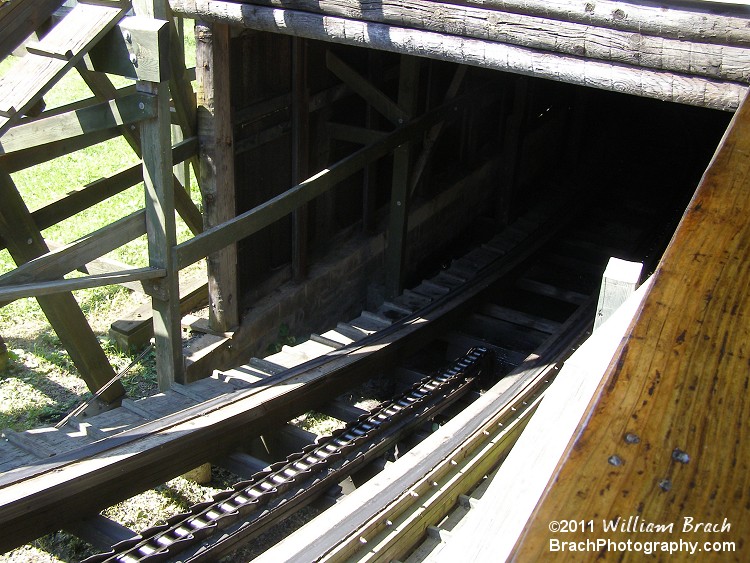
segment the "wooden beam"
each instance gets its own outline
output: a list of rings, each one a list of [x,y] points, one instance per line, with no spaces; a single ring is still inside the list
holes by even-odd
[[[291,146],[292,180],[295,185],[309,176],[308,164],[309,144],[309,94],[307,80],[307,62],[306,41],[300,38],[292,37],[291,81],[292,99],[292,110],[291,129],[292,139]],[[304,204],[293,212],[292,223],[292,274],[295,281],[301,281],[307,276],[308,266],[308,204]]]
[[[594,331],[605,323],[613,314],[636,290],[639,282],[643,264],[636,262],[631,262],[611,257],[603,274],[594,326]]]
[[[372,48],[549,79],[584,86],[729,111],[737,108],[747,89],[745,84],[700,77],[677,72],[642,68],[613,62],[584,59],[577,56],[547,52],[537,49],[386,24],[350,20],[344,18],[285,9],[254,6],[250,10],[242,5],[220,0],[211,0],[198,4],[174,2],[176,12],[197,16],[205,20],[230,24],[253,29]]]
[[[46,21],[50,18],[55,11],[63,5],[64,0],[15,0],[11,2],[0,2],[0,28],[4,32],[0,36],[0,59],[3,59],[10,54],[20,45]]]
[[[7,153],[37,147],[42,147],[50,143],[65,141],[75,137],[134,123],[155,116],[155,106],[153,98],[140,93],[136,93],[132,95],[93,105],[80,109],[46,118],[36,119],[28,123],[22,123],[13,128],[0,138],[0,152]]]
[[[139,164],[126,168],[108,177],[97,180],[77,190],[70,192],[66,197],[45,206],[33,212],[32,217],[38,229],[43,230],[64,220],[137,184],[143,180],[142,165]],[[182,162],[197,151],[197,137],[180,142],[172,148],[173,162]],[[0,235],[0,250],[6,246],[4,239]],[[182,213],[194,215],[194,211],[187,209]]]
[[[516,560],[552,559],[550,552],[550,521],[595,519],[599,523],[637,515],[642,522],[666,524],[657,541],[730,542],[740,560],[743,540],[750,531],[747,508],[750,497],[750,445],[747,422],[750,412],[747,342],[750,338],[750,306],[748,258],[750,235],[750,100],[746,99],[730,124],[656,270],[650,290],[556,466],[556,470],[511,556]],[[615,543],[656,539],[652,534],[631,533],[616,526],[605,538]],[[710,530],[684,529],[686,522],[719,523]],[[585,541],[587,536],[579,531],[564,535],[566,541]],[[716,552],[713,556],[716,561],[728,554]]]
[[[381,158],[398,146],[411,139],[436,123],[456,116],[461,108],[475,101],[483,93],[487,96],[487,91],[482,89],[434,109],[400,127],[384,139],[361,149],[353,154],[264,203],[230,220],[178,245],[175,254],[177,268],[182,269],[225,246],[252,234],[290,213],[300,205],[311,200],[329,189],[337,183],[360,170],[369,163]]]
[[[7,285],[53,280],[73,271],[146,233],[145,216],[145,211],[141,210],[114,222],[85,236],[70,244],[56,249],[24,263],[12,271],[0,276],[0,287]]]
[[[475,6],[425,0],[412,0],[406,5],[397,0],[385,0],[381,2],[363,3],[353,0],[301,0],[293,3],[294,9],[352,19],[418,29],[443,34],[493,41],[575,56],[650,68],[703,76],[730,81],[750,82],[749,55],[747,48],[687,40],[683,35],[675,39],[666,38],[660,33],[649,34],[640,30],[619,30],[555,18],[548,18],[498,9],[483,2],[474,2]],[[290,7],[284,0],[256,0],[252,3],[277,8]]]
[[[403,124],[408,118],[408,112],[405,111],[394,102],[385,94],[377,88],[368,80],[353,69],[329,50],[326,53],[326,64],[327,68],[391,122],[396,125]]]
[[[168,52],[170,41],[170,22],[143,16],[130,16],[122,19],[116,28],[103,37],[89,53],[91,65],[97,71],[131,78],[156,82],[167,80],[170,74],[170,63]]]
[[[166,270],[146,267],[115,272],[91,275],[68,279],[55,280],[43,282],[24,283],[16,285],[6,285],[0,286],[0,307],[11,301],[22,298],[49,295],[77,290],[148,280],[155,280],[165,276]]]
[[[116,375],[71,292],[50,296],[40,296],[37,301],[90,390],[94,393]],[[11,255],[17,264],[22,264],[47,252],[48,249],[28,210],[9,175],[0,168],[0,199],[4,203],[0,208],[0,232],[5,240]],[[124,389],[119,382],[109,388],[102,396],[102,400],[109,402],[114,401],[124,394]]]
[[[146,218],[149,254],[149,265],[153,268],[166,269],[166,276],[161,279],[152,296],[153,324],[156,352],[157,377],[160,390],[167,391],[173,382],[184,383],[184,374],[179,305],[179,270],[174,266],[173,253],[176,242],[174,181],[171,152],[163,150],[171,145],[170,99],[167,78],[162,76],[162,82],[137,81],[138,90],[158,96],[157,117],[142,122],[140,131],[144,182],[146,197]],[[133,5],[136,15],[167,20],[170,16],[166,0],[135,0]]]
[[[404,269],[408,227],[411,160],[412,143],[406,142],[394,150],[394,156],[387,244],[385,255],[385,299],[395,299],[403,290],[405,274]],[[402,55],[399,81],[398,104],[406,113],[405,118],[408,119],[416,113],[417,98],[419,90],[419,59]]]
[[[236,217],[235,189],[234,136],[233,132],[230,78],[230,28],[221,24],[209,25],[197,23],[195,28],[197,51],[196,65],[198,84],[198,118],[201,166],[201,177],[200,186],[203,199],[204,223],[207,229]],[[229,331],[239,323],[237,260],[237,245],[232,243],[208,255],[209,321],[212,329],[223,332]]]

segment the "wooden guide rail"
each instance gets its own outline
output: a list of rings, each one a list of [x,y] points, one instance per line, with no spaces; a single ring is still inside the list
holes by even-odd
[[[629,533],[619,528],[606,536],[614,542],[655,540],[659,541],[730,542],[725,550],[701,554],[708,560],[746,559],[750,521],[747,517],[750,496],[749,377],[747,344],[750,339],[750,294],[746,291],[750,280],[750,180],[750,100],[746,99],[735,115],[654,276],[654,283],[579,425],[512,555],[519,560],[567,560],[568,556],[549,552],[550,540],[586,541],[586,534],[574,531],[563,538],[548,531],[549,521],[570,519],[603,521],[637,515],[643,522],[675,524],[657,535]],[[712,525],[710,531],[683,531],[687,518]],[[623,553],[625,560],[637,560],[641,554]],[[492,545],[486,544],[484,553],[494,553]]]

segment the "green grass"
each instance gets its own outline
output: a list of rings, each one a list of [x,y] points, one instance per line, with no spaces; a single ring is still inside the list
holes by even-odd
[[[77,405],[91,396],[71,360],[34,299],[20,299],[0,309],[0,332],[8,347],[8,365],[0,374],[0,428],[10,428],[17,431],[54,424]],[[139,161],[125,139],[117,138],[13,174],[12,178],[31,212],[65,196],[69,192]],[[108,509],[103,514],[127,526],[140,530],[208,498],[217,491],[228,487],[231,477],[214,468],[211,484],[203,487],[180,477]],[[143,295],[115,286],[78,291],[74,294],[115,371],[119,372],[132,361],[137,352],[125,354],[117,350],[107,335],[110,324],[128,311],[147,301]],[[145,198],[142,186],[136,186],[44,231],[44,238],[57,244],[69,243],[143,207]],[[78,561],[96,552],[90,545],[64,532],[56,532],[0,556],[0,562],[45,562]],[[131,370],[123,380],[128,397],[138,398],[156,391],[155,361],[151,353]],[[92,95],[76,71],[72,71],[45,95],[46,108],[50,109]],[[107,256],[133,267],[147,266],[147,244],[144,236]],[[188,66],[193,65],[195,48],[191,27],[186,23],[186,57]],[[0,275],[16,267],[7,251],[0,251]],[[17,61],[11,57],[0,62],[0,78],[9,71]],[[178,241],[192,236],[178,217]],[[191,186],[191,196],[197,204],[201,198],[194,180]],[[206,266],[200,263],[184,274],[189,275]],[[124,79],[115,79],[119,88],[128,82]]]

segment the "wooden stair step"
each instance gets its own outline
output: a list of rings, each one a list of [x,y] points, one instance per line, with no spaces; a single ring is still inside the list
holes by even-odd
[[[546,333],[519,326],[501,319],[492,317],[479,313],[474,313],[460,322],[459,329],[469,334],[477,336],[490,342],[494,342],[511,349],[528,352],[535,349],[549,337]]]
[[[66,530],[81,539],[89,543],[98,549],[108,551],[117,543],[134,538],[138,533],[100,514],[92,516],[70,524],[66,526]]]
[[[40,458],[13,444],[3,435],[0,438],[0,472],[4,473],[13,469],[29,465],[38,462]]]
[[[127,408],[120,407],[112,410],[103,412],[91,417],[82,416],[78,418],[79,422],[88,423],[106,436],[110,436],[130,429],[143,424],[147,419],[134,412],[127,410]]]
[[[532,293],[549,297],[562,301],[578,305],[584,304],[589,298],[589,296],[573,291],[561,289],[553,285],[526,278],[522,278],[516,281],[516,287]]]
[[[336,331],[351,339],[353,341],[357,341],[363,338],[368,335],[368,333],[347,323],[339,322],[336,327]]]
[[[227,470],[244,479],[248,479],[257,473],[266,469],[269,465],[266,461],[242,452],[234,452],[220,459],[216,463]]]
[[[339,398],[333,401],[328,402],[319,407],[316,408],[317,411],[329,416],[348,423],[358,419],[359,417],[369,413],[369,411],[355,406]]]
[[[432,302],[434,298],[419,294],[411,290],[405,290],[401,295],[394,299],[395,304],[411,309],[412,311],[416,311]]]
[[[477,247],[464,256],[467,260],[475,264],[479,267],[482,268],[486,267],[497,259],[502,255],[498,252],[490,249],[485,249],[481,247]]]
[[[129,8],[122,6],[106,6],[78,4],[40,41],[32,46],[32,52],[21,58],[0,80],[0,136],[19,119],[23,114],[35,105],[50,88],[63,77],[66,72],[76,64],[95,43],[116,25]]]
[[[458,275],[447,270],[444,270],[431,279],[432,281],[440,285],[449,287],[452,289],[462,286],[468,280],[465,277]]]
[[[321,335],[315,334],[310,334],[310,341],[317,342],[333,349],[340,349],[346,345],[340,340],[344,338],[341,334],[339,340],[334,340]]]
[[[429,280],[424,280],[422,283],[413,289],[414,292],[424,296],[429,297],[434,300],[447,294],[450,292],[450,288],[436,283]]]
[[[413,310],[389,301],[386,301],[379,306],[377,310],[378,315],[389,320],[389,321],[394,322],[399,320],[412,314]]]
[[[484,303],[480,309],[482,314],[495,318],[507,321],[514,324],[549,334],[557,332],[561,326],[561,323],[506,307],[489,303]]]
[[[269,375],[276,375],[286,371],[286,367],[269,360],[253,357],[248,362],[249,366],[256,369]]]
[[[322,337],[336,342],[340,342],[343,346],[350,344],[356,340],[334,329],[332,329],[321,334]]]
[[[237,387],[244,388],[266,379],[273,374],[261,370],[249,365],[243,365],[227,370],[219,371],[215,371],[211,377]]]
[[[448,270],[455,275],[458,275],[467,279],[470,279],[476,276],[480,269],[475,263],[463,257],[452,261]]]
[[[130,403],[128,409],[141,415],[146,414],[152,419],[161,418],[192,406],[201,401],[196,401],[189,397],[172,390],[169,390],[163,393],[159,393]],[[125,399],[123,403],[130,400]]]
[[[373,314],[367,315],[363,314],[349,322],[350,325],[369,334],[374,333],[387,327],[391,324],[389,321],[375,318],[371,315]]]
[[[310,339],[292,347],[285,346],[284,349],[289,348],[291,353],[299,355],[305,362],[306,361],[323,356],[335,350],[341,346],[333,346]]]
[[[77,433],[81,433],[85,436],[89,436],[93,441],[107,437],[107,434],[95,426],[91,422],[83,421],[74,416],[67,420],[66,425],[70,430]]]
[[[489,349],[494,353],[496,360],[510,367],[514,367],[521,364],[528,356],[527,353],[514,350],[459,331],[449,331],[441,336],[440,339],[450,344],[448,355],[451,357],[456,357],[464,353],[471,348],[481,346]]]
[[[295,353],[291,347],[284,346],[282,350],[266,357],[264,361],[270,362],[284,368],[284,370],[292,368],[302,364],[306,361],[300,354]]]
[[[27,431],[23,432],[17,432],[11,429],[3,429],[0,437],[4,439],[14,446],[39,459],[45,459],[56,455],[57,451],[40,439]]]

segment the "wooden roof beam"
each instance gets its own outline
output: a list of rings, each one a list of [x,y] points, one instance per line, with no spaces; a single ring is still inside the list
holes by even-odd
[[[222,23],[252,29],[419,56],[559,81],[590,87],[680,103],[731,111],[737,108],[747,89],[745,84],[668,71],[642,68],[613,62],[601,61],[498,42],[379,23],[374,23],[293,10],[274,8],[216,0],[171,0],[176,13],[205,21]]]

